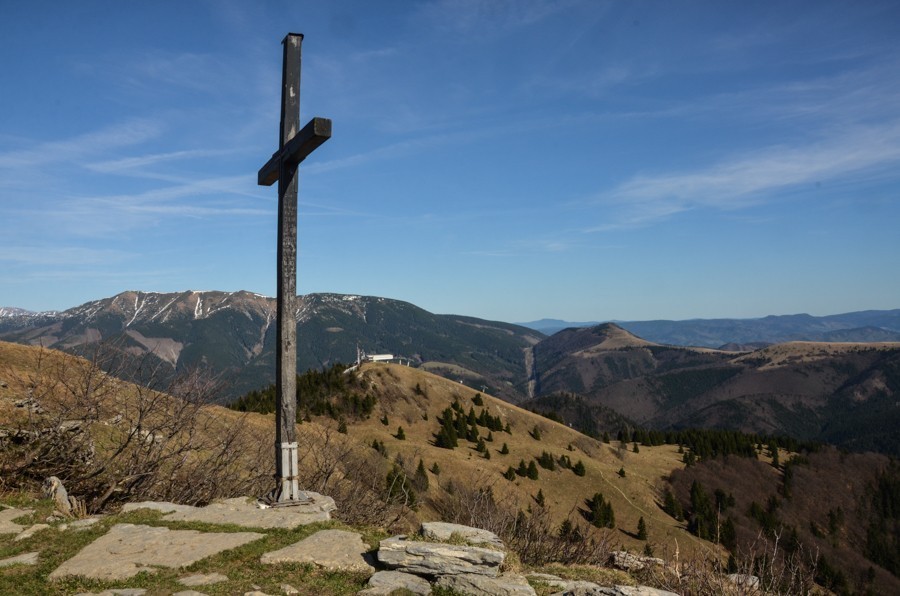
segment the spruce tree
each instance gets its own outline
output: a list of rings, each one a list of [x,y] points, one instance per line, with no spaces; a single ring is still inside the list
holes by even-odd
[[[504,443],[500,451],[500,454],[507,455],[505,454],[509,454],[509,449],[507,443]]]
[[[397,434],[395,435],[398,440],[406,440],[405,432],[404,431],[402,427],[403,426],[399,426],[397,432]]]
[[[527,477],[532,480],[537,480],[539,477],[537,466],[535,464],[534,460],[531,460],[527,468]]]
[[[429,481],[423,460],[421,458],[415,473],[414,484],[415,488],[421,492],[427,491],[429,487]]]
[[[539,491],[536,496],[535,499],[536,503],[541,507],[545,507],[545,498],[541,488]]]
[[[586,472],[585,466],[580,459],[572,468],[573,472],[578,476],[585,476]]]
[[[640,540],[648,540],[648,534],[646,524],[642,515],[639,519],[637,527],[637,538]]]

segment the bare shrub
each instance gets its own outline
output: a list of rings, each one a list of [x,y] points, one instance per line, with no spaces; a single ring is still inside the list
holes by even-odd
[[[304,488],[332,496],[337,506],[335,517],[350,524],[390,527],[403,521],[409,513],[410,498],[391,499],[390,495],[397,492],[386,484],[387,470],[384,458],[368,447],[355,444],[343,435],[329,428],[313,424],[304,424],[299,428],[298,441],[300,483]]]
[[[522,511],[511,496],[496,498],[492,482],[482,478],[470,483],[452,483],[447,486],[447,495],[432,504],[443,520],[485,529],[495,533],[516,553],[524,564],[541,565],[553,562],[568,564],[603,564],[608,560],[611,549],[611,534],[592,529],[576,516],[570,516],[561,528],[554,525],[549,509],[544,507],[530,508],[528,512]]]
[[[215,394],[216,384],[208,377],[195,371],[171,380],[150,357],[128,360],[116,346],[100,346],[90,361],[38,349],[26,380],[27,394],[39,407],[13,430],[7,430],[0,470],[6,488],[33,489],[49,476],[59,476],[70,492],[85,501],[88,511],[95,512],[135,499],[162,499],[191,504],[203,504],[214,498],[256,492],[264,479],[256,459],[258,442],[248,435],[245,425],[217,420],[207,404]],[[126,383],[114,376],[127,365],[137,377],[149,381],[147,386]],[[168,380],[164,386],[157,379]]]
[[[674,553],[668,551],[661,553],[661,557],[668,562],[665,566],[650,566],[635,573],[642,583],[685,595],[725,594],[730,595],[761,594],[806,595],[822,592],[814,581],[818,559],[818,553],[806,551],[800,548],[787,554],[779,545],[780,539],[768,540],[761,533],[756,542],[739,552],[733,559],[734,568],[728,569],[719,558],[698,556],[685,560],[680,559],[677,548]],[[759,580],[752,581],[751,576]]]

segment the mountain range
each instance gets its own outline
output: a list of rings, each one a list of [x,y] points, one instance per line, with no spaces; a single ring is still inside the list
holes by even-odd
[[[662,429],[693,427],[728,428],[822,440],[858,450],[871,450],[900,455],[900,408],[895,407],[900,388],[900,342],[834,343],[798,341],[768,345],[774,341],[823,336],[847,339],[869,329],[868,339],[891,338],[900,324],[900,311],[871,311],[819,318],[800,315],[749,320],[661,321],[599,325],[565,329],[551,336],[523,326],[456,315],[436,315],[406,302],[370,296],[311,294],[298,297],[298,370],[321,369],[336,362],[355,362],[358,348],[369,353],[391,353],[407,363],[537,411],[552,412],[582,431],[593,433],[629,426]],[[110,343],[142,361],[141,369],[170,375],[199,366],[216,374],[223,388],[217,399],[223,403],[274,381],[275,299],[247,292],[185,292],[177,293],[126,292],[60,312],[37,313],[7,308],[0,310],[0,339],[89,355]],[[727,348],[687,347],[652,340],[653,330],[671,336],[700,338]],[[647,335],[637,336],[627,326],[647,329]]]
[[[553,411],[569,424],[593,432],[621,428],[620,417],[644,428],[725,428],[824,441],[860,451],[870,450],[900,455],[900,409],[896,400],[900,392],[900,343],[853,343],[789,342],[741,353],[705,348],[689,348],[663,345],[641,339],[613,323],[594,327],[564,330],[534,346],[532,361],[535,399],[522,405],[540,411]]]
[[[248,292],[209,292],[154,293],[130,291],[58,312],[36,313],[6,308],[0,318],[0,338],[13,342],[50,347],[88,355],[103,342],[113,341],[121,348],[172,372],[199,366],[218,374],[223,384],[223,402],[270,383],[274,379],[275,322],[275,299]],[[311,294],[298,297],[296,314],[298,323],[298,370],[318,369],[336,362],[355,362],[358,348],[370,353],[391,353],[443,375],[479,388],[486,387],[491,393],[514,402],[524,398],[526,381],[524,350],[544,338],[543,334],[520,326],[455,315],[435,315],[406,302],[362,295]]]
[[[900,341],[900,309],[888,310],[871,310],[817,317],[808,314],[778,315],[747,319],[696,319],[676,321],[668,320],[634,321],[611,321],[634,334],[650,341],[669,345],[694,346],[731,349],[739,351],[747,347],[755,349],[763,345],[793,341],[857,342]],[[555,319],[543,319],[519,324],[550,336],[567,328],[596,327],[600,322],[571,322]]]

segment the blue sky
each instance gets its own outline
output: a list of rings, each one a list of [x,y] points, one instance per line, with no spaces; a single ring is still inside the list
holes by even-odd
[[[276,189],[256,186],[256,173],[277,147],[282,37],[289,31],[304,32],[300,122],[319,115],[334,120],[333,137],[301,166],[298,291],[367,294],[406,300],[433,312],[463,314],[506,321],[740,317],[806,312],[817,314],[900,307],[900,5],[896,2],[645,2],[468,0],[421,2],[2,2],[0,21],[0,306],[59,310],[123,291],[244,290],[275,295]]]

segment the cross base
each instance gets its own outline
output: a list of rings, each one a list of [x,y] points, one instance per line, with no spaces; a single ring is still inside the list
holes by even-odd
[[[276,454],[279,458],[279,464],[276,476],[276,486],[259,501],[270,507],[280,507],[309,504],[314,501],[306,492],[299,490],[298,475],[298,442],[276,444]]]

